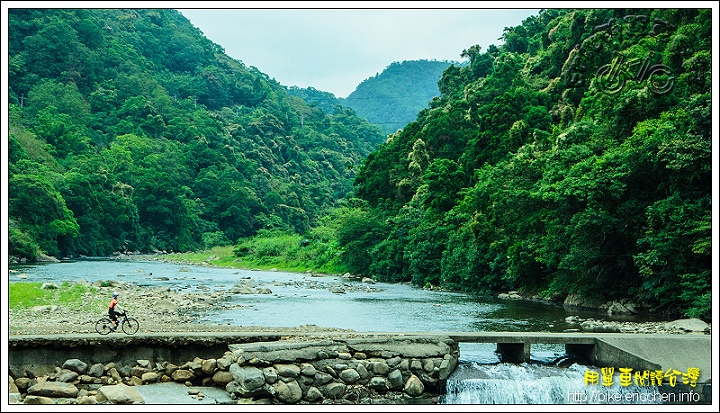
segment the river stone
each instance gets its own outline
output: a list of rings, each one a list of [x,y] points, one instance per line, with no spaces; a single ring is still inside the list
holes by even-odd
[[[18,389],[24,392],[28,389],[27,388],[34,384],[32,379],[25,377],[20,377],[14,380],[14,382]]]
[[[195,376],[192,371],[187,370],[183,369],[178,369],[171,374],[171,378],[176,382],[183,383],[192,380]]]
[[[104,372],[104,368],[103,364],[99,363],[98,363],[91,365],[91,366],[88,372],[89,375],[95,377],[100,377],[102,376]]]
[[[152,369],[153,368],[153,364],[152,361],[145,359],[138,359],[140,360],[136,360],[138,366],[148,369]]]
[[[346,369],[342,371],[341,370],[340,377],[345,383],[350,384],[354,383],[361,378],[359,374],[356,370],[351,368],[352,369]]]
[[[102,382],[101,378],[87,375],[79,375],[78,380],[83,384],[98,384],[102,383]]]
[[[405,393],[412,397],[417,397],[421,395],[424,391],[424,386],[422,382],[418,377],[413,374],[409,378],[405,384],[404,389]]]
[[[148,372],[151,371],[150,369],[137,366],[131,368],[130,373],[131,376],[140,377],[142,377],[143,374]]]
[[[95,396],[81,396],[77,398],[77,404],[85,405],[88,404],[97,404],[97,401]]]
[[[384,362],[372,362],[368,364],[368,370],[371,371],[377,375],[380,375],[384,376],[388,374],[389,370],[389,366]]]
[[[424,363],[423,364],[423,370],[426,372],[431,373],[434,369],[434,361],[431,359],[426,359]]]
[[[305,399],[310,402],[314,402],[319,400],[323,398],[323,396],[319,389],[313,386],[312,386],[307,389],[307,392],[305,396]]]
[[[338,286],[333,286],[329,288],[329,291],[336,294],[344,294],[347,292],[342,287]]]
[[[220,370],[222,371],[217,371],[212,377],[213,382],[222,386],[226,386],[229,382],[233,381],[233,374],[228,371],[224,371]]]
[[[709,328],[707,323],[699,319],[695,318],[690,318],[688,319],[679,319],[665,324],[663,328],[670,330],[675,329],[679,329],[692,332],[703,332]]]
[[[300,367],[301,367],[301,369],[300,373],[305,376],[314,377],[317,372],[316,368],[311,364],[309,363],[302,363]]]
[[[376,391],[381,392],[385,392],[389,390],[389,386],[386,379],[382,377],[377,377],[377,376],[371,378],[368,384],[368,387]]]
[[[15,382],[12,378],[13,377],[9,375],[8,390],[9,393],[18,393],[20,392]]]
[[[401,357],[397,356],[392,358],[391,358],[386,361],[389,367],[394,367],[401,363],[403,359]]]
[[[152,371],[144,373],[141,377],[142,383],[143,384],[160,382],[161,376],[159,373]]]
[[[632,311],[624,306],[624,305],[618,302],[614,302],[608,307],[607,312],[607,314],[610,315],[618,314],[621,315],[627,315],[632,314]]]
[[[110,377],[116,381],[120,381],[121,379],[121,377],[119,373],[115,367],[113,367],[109,369],[107,373]]]
[[[396,390],[401,389],[403,386],[403,379],[402,374],[400,370],[397,369],[390,372],[387,377],[390,389]]]
[[[334,379],[333,378],[330,374],[322,372],[317,372],[315,375],[314,385],[317,386],[321,386],[326,384],[332,381]]]
[[[258,390],[262,388],[266,381],[263,372],[259,369],[255,367],[241,367],[236,364],[230,366],[230,371],[234,377],[234,381],[237,385],[237,392],[246,397],[255,395]]]
[[[44,282],[41,286],[40,288],[43,290],[51,290],[58,289],[59,287],[57,283],[51,282]]]
[[[325,371],[331,376],[334,378],[337,378],[338,376],[338,375],[334,368],[328,365],[325,366]]]
[[[254,292],[252,289],[247,286],[234,286],[230,291],[231,293],[238,294],[253,294]]]
[[[201,370],[204,374],[209,375],[213,374],[215,370],[217,367],[217,360],[215,359],[207,359],[202,362],[202,366]]]
[[[28,394],[37,396],[54,397],[70,397],[72,398],[77,397],[78,391],[77,387],[71,383],[55,382],[40,382],[28,388]]]
[[[217,365],[218,369],[223,370],[227,370],[231,364],[233,364],[232,356],[230,353],[229,355],[225,355],[221,358],[217,360]]]
[[[277,381],[279,376],[277,370],[273,367],[267,367],[262,369],[263,374],[265,378],[265,380],[268,384],[272,384],[276,382]]]
[[[324,390],[324,394],[326,398],[335,399],[339,398],[345,393],[346,389],[346,385],[342,383],[336,382],[332,382],[325,386]]]
[[[85,374],[87,370],[88,364],[78,359],[67,359],[61,368],[71,370],[80,374]]]
[[[569,294],[565,299],[562,306],[571,307],[591,308],[595,309],[599,308],[603,303],[601,300],[585,297],[578,295],[573,294]]]
[[[294,364],[275,364],[274,366],[277,371],[277,374],[282,377],[288,377],[295,378],[299,376],[301,371],[300,367]]]
[[[608,325],[596,321],[586,320],[580,324],[581,329],[586,332],[609,333],[618,333],[621,331],[616,326]]]
[[[77,379],[79,375],[75,372],[67,369],[62,369],[64,370],[61,370],[57,377],[56,381],[61,382],[72,382],[76,379]]]
[[[296,380],[294,380],[287,383],[279,381],[272,385],[276,398],[283,403],[292,404],[296,403],[302,399],[302,390]]]
[[[116,384],[118,385],[103,386],[99,388],[95,399],[99,402],[107,402],[113,404],[144,404],[144,399],[137,391],[130,386],[123,384]]]
[[[191,370],[194,374],[198,375],[202,373],[202,364],[204,360],[198,357],[195,357],[194,360],[188,362],[184,364],[184,365],[180,367],[183,368]]]
[[[23,404],[35,405],[46,404],[54,404],[54,402],[51,398],[42,396],[28,395],[23,399]]]
[[[361,379],[366,379],[371,375],[366,368],[364,364],[360,363],[359,362],[355,369],[359,374]]]

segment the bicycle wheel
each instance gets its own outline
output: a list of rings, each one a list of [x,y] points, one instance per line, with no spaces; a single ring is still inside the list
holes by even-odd
[[[110,319],[108,318],[101,318],[96,322],[95,326],[96,332],[102,335],[106,335],[110,333],[112,331],[111,329],[112,323]]]
[[[131,335],[135,334],[139,329],[139,323],[136,319],[128,317],[122,324],[122,329],[126,334]]]
[[[663,94],[668,92],[673,88],[675,77],[672,73],[671,70],[664,65],[659,64],[650,68],[647,82],[651,91],[657,94]]]
[[[603,92],[609,94],[614,94],[620,91],[625,85],[625,80],[621,73],[613,73],[613,69],[610,63],[599,68],[596,73],[596,83],[598,88]]]

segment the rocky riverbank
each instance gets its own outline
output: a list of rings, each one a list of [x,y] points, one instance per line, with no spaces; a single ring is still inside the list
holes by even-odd
[[[8,335],[39,335],[85,333],[95,333],[95,322],[104,315],[104,309],[112,291],[120,292],[122,305],[128,309],[129,314],[140,321],[142,332],[245,331],[280,331],[287,330],[289,335],[296,332],[347,331],[353,330],[326,328],[310,325],[286,328],[211,324],[202,321],[206,313],[230,308],[228,296],[238,294],[273,294],[269,288],[256,285],[252,279],[246,278],[238,280],[230,290],[190,292],[176,291],[166,287],[143,287],[117,280],[100,281],[91,285],[99,291],[94,294],[89,293],[82,297],[83,305],[79,308],[49,305],[25,309],[10,308],[8,318]],[[612,315],[606,309],[605,313],[598,311],[597,317],[585,317],[571,316],[557,322],[565,324],[567,332],[612,332],[646,334],[663,334],[710,333],[712,326],[697,319],[673,322],[665,321],[645,322],[615,321],[603,315]],[[366,292],[382,293],[382,289],[374,286],[371,279],[366,282],[349,284],[343,287],[335,287],[334,293],[343,294],[338,288],[361,289]],[[305,288],[327,288],[322,282],[307,278]],[[511,292],[499,297],[507,299],[530,299]],[[626,308],[635,308],[632,303],[620,303]],[[611,303],[606,303],[606,308],[619,308]],[[96,311],[88,311],[88,308],[101,309]],[[242,308],[241,304],[233,308]]]
[[[711,333],[711,324],[696,318],[680,319],[665,321],[643,322],[622,321],[607,319],[616,316],[635,316],[647,312],[648,307],[625,299],[604,302],[570,295],[561,300],[544,298],[537,296],[524,296],[516,291],[498,294],[498,298],[508,300],[523,300],[544,303],[548,305],[562,306],[567,309],[578,309],[597,313],[597,317],[588,317],[570,316],[565,318],[564,322],[566,326],[564,332],[615,333],[661,334]]]
[[[105,315],[105,311],[95,312],[86,310],[90,308],[105,309],[110,296],[113,291],[119,292],[121,299],[120,303],[127,310],[129,315],[139,320],[141,332],[149,333],[158,332],[182,332],[205,331],[212,332],[235,331],[282,331],[287,330],[289,334],[297,332],[344,331],[350,330],[324,328],[313,325],[307,325],[289,328],[246,326],[215,324],[207,324],[200,321],[206,313],[229,307],[225,300],[229,294],[270,293],[253,285],[252,280],[240,280],[230,291],[207,292],[183,292],[173,291],[166,287],[150,288],[115,280],[109,280],[91,284],[100,291],[94,295],[89,293],[82,297],[83,303],[82,308],[52,305],[37,306],[29,309],[9,309],[8,320],[8,335],[41,335],[87,333],[95,334],[95,324],[98,319]],[[78,282],[89,284],[84,281]]]

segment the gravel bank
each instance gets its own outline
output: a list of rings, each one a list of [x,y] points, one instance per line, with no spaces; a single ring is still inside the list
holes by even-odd
[[[226,306],[223,301],[227,293],[187,293],[171,291],[167,288],[149,288],[115,281],[112,287],[99,287],[101,293],[84,295],[82,308],[73,308],[62,306],[40,306],[23,310],[10,309],[8,316],[8,335],[39,335],[88,333],[95,334],[95,322],[107,312],[87,309],[105,309],[113,291],[118,291],[120,295],[120,305],[127,309],[129,315],[140,321],[140,332],[150,333],[155,332],[193,332],[197,331],[216,332],[249,331],[282,331],[287,330],[289,334],[301,332],[350,331],[343,329],[331,329],[310,325],[288,328],[207,324],[198,322],[203,313]]]

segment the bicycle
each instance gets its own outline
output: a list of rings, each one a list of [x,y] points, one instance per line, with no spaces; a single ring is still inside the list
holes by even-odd
[[[118,315],[118,322],[121,327],[122,331],[126,334],[131,335],[135,334],[139,329],[139,322],[134,318],[128,316],[126,311]],[[112,321],[108,315],[96,321],[95,328],[98,333],[102,335],[106,335],[115,330],[112,329]]]
[[[616,58],[609,64],[601,66],[597,71],[596,81],[600,90],[608,94],[614,94],[622,90],[628,80],[639,82],[647,81],[647,85],[651,91],[657,94],[662,94],[666,93],[672,89],[674,83],[675,77],[670,68],[662,64],[656,64],[651,66],[651,60],[655,53],[650,51],[650,55],[641,60],[639,58],[626,61],[627,57],[615,51]],[[636,73],[633,71],[634,67],[639,67]]]

